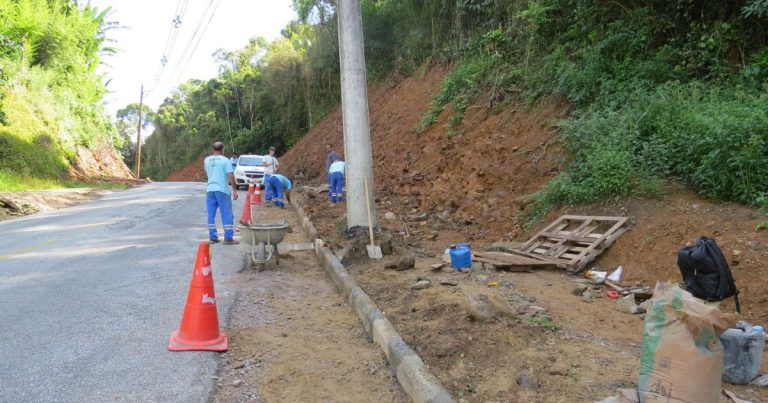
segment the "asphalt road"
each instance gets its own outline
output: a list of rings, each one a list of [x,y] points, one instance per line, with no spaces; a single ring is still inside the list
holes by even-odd
[[[200,183],[153,183],[80,204],[74,207],[0,223],[0,390],[0,402],[83,402],[122,401],[205,402],[210,395],[217,366],[217,352],[168,352],[167,345],[170,333],[179,327],[199,242],[207,239],[205,207],[205,185]],[[227,277],[242,267],[243,246],[218,244],[211,247],[214,279]],[[224,326],[235,294],[217,280],[216,291],[220,323]],[[240,211],[242,205],[240,200],[235,211]]]

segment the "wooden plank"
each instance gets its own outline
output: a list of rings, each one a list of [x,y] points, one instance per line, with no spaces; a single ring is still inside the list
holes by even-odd
[[[474,252],[473,259],[488,259],[512,265],[552,265],[552,262],[542,260],[537,258],[533,258],[516,255],[503,252]]]
[[[535,267],[531,265],[524,265],[518,266],[514,265],[510,265],[502,262],[498,262],[492,259],[479,258],[479,259],[474,260],[479,262],[491,264],[498,267],[508,271],[521,272],[531,272],[534,267],[539,269],[546,268],[549,268],[545,266],[537,266]],[[553,263],[548,267],[556,267]]]
[[[626,222],[627,218],[625,216],[623,219],[619,220],[607,231],[591,245],[585,250],[580,252],[579,257],[575,258],[570,262],[575,263],[581,258],[588,255],[591,251],[597,248],[601,244],[603,240],[607,238],[620,228]],[[586,263],[583,264],[586,265]]]
[[[577,234],[582,231],[586,228],[592,223],[592,219],[586,219],[573,230],[574,231],[567,232],[567,235],[560,237],[560,238],[554,247],[553,246],[547,254],[548,256],[559,257],[570,249],[570,245],[565,245],[566,241],[575,240],[572,238],[578,238],[573,236],[573,234]],[[553,238],[557,239],[556,234],[549,232],[545,232],[547,233],[542,233],[542,235],[554,240]],[[559,231],[558,234],[562,234],[566,231]],[[580,240],[583,238],[579,238]]]
[[[541,233],[546,232],[550,232],[556,227],[565,221],[566,216],[562,216],[556,220],[551,224],[535,235],[526,242],[521,248],[522,251],[526,249],[537,240],[539,239]]]
[[[575,220],[580,220],[591,219],[595,221],[619,221],[626,220],[626,217],[608,216],[593,216],[571,215],[565,215],[560,218]]]
[[[584,243],[589,244],[593,243],[595,239],[589,235],[586,237],[576,236],[569,234],[568,235],[562,234],[546,233],[541,234],[550,238],[551,239],[558,239],[562,240],[555,245],[561,245],[564,241],[568,241]]]
[[[517,254],[523,256],[529,257],[534,259],[538,259],[548,261],[552,261],[552,260],[544,256],[537,255],[528,253],[523,251],[510,251],[509,253]]]
[[[524,252],[532,253],[533,250],[539,247],[542,243],[542,241],[537,241],[539,242],[534,242],[530,247],[526,248],[521,248],[521,251],[526,251]]]

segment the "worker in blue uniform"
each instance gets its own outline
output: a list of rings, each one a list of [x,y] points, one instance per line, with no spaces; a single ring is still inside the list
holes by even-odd
[[[328,173],[330,180],[330,188],[329,190],[331,203],[340,203],[342,200],[345,169],[345,162],[341,160],[338,160],[330,164]]]
[[[265,178],[267,193],[266,198],[267,202],[272,201],[275,206],[283,208],[285,204],[284,205],[283,196],[290,204],[290,192],[292,188],[292,183],[286,176],[279,174],[271,174]]]

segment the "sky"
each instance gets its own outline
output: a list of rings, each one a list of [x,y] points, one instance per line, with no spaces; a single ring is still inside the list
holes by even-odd
[[[112,11],[107,20],[118,22],[120,28],[107,31],[107,37],[117,42],[105,45],[117,48],[117,55],[103,57],[99,72],[105,74],[109,93],[105,98],[107,111],[113,118],[118,110],[131,103],[138,103],[143,83],[145,103],[155,110],[177,85],[192,78],[209,79],[217,76],[218,66],[211,55],[218,49],[233,51],[243,48],[248,42],[249,38],[261,36],[269,40],[279,37],[281,30],[297,16],[291,5],[291,0],[90,0],[91,5],[101,10],[111,7]],[[174,28],[174,20],[186,3],[178,28]],[[161,69],[161,61],[165,55],[167,62]]]

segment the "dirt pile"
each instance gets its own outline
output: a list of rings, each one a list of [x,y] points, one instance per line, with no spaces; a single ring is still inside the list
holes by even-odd
[[[70,175],[80,181],[116,181],[121,182],[133,180],[133,174],[123,161],[111,143],[104,140],[99,140],[96,144],[89,148],[78,146],[76,150],[75,160],[70,167]]]

